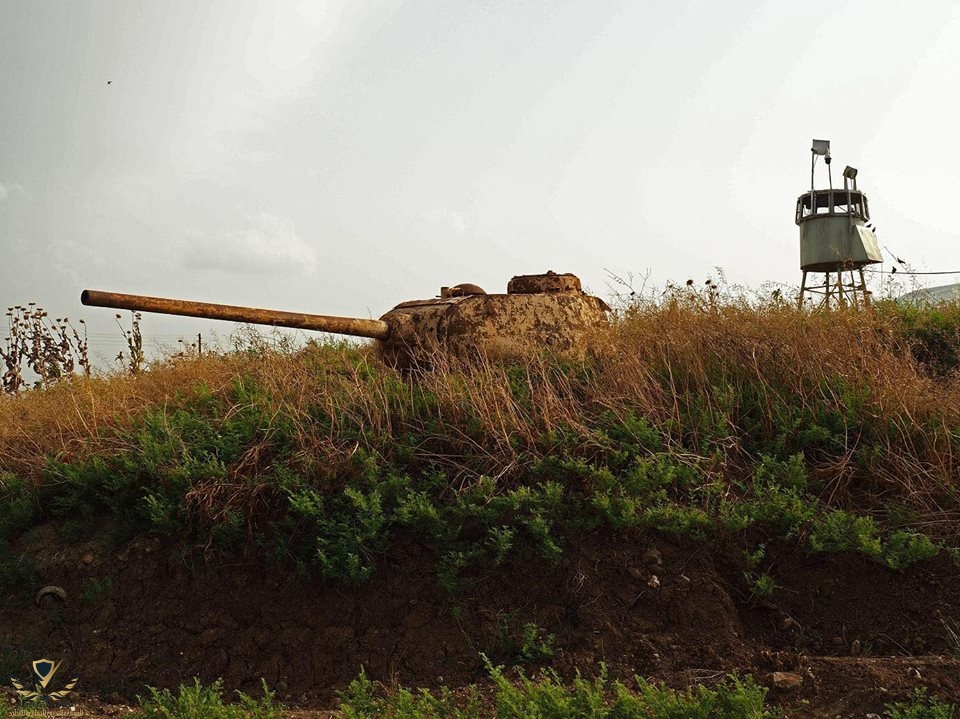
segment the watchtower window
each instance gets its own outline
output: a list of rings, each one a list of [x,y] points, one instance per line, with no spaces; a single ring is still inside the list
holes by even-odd
[[[862,193],[856,190],[834,189],[816,190],[801,196],[797,201],[796,220],[797,224],[810,217],[824,215],[845,215],[858,217],[864,220],[869,220],[869,215],[866,198]]]

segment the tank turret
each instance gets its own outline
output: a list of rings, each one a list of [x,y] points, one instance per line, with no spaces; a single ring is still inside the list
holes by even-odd
[[[386,364],[401,368],[429,365],[435,352],[448,353],[463,358],[479,356],[510,357],[541,349],[566,356],[582,356],[588,345],[589,333],[606,323],[609,307],[601,299],[584,293],[576,275],[549,272],[545,274],[516,276],[509,281],[506,294],[489,294],[476,285],[467,283],[441,288],[440,295],[430,299],[402,302],[377,320],[299,313],[88,290],[82,291],[81,302],[85,305],[215,319],[327,332],[376,339]]]

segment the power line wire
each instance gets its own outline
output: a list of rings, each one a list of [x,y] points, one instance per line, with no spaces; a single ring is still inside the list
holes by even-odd
[[[955,275],[960,274],[960,270],[956,271],[928,271],[924,272],[918,271],[896,270],[892,271],[874,270],[864,269],[864,272],[875,274],[879,274],[916,275]]]

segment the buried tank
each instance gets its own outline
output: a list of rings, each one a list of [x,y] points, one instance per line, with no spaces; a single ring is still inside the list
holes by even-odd
[[[602,299],[583,293],[580,281],[575,275],[549,272],[544,274],[515,276],[508,282],[506,294],[489,294],[473,283],[441,288],[439,297],[402,302],[377,320],[299,313],[89,290],[82,291],[81,302],[86,305],[303,329],[377,339],[382,357],[387,364],[402,369],[429,366],[435,353],[440,352],[467,360],[482,355],[492,357],[514,357],[541,350],[569,357],[582,357],[588,346],[591,333],[606,324],[609,308]]]

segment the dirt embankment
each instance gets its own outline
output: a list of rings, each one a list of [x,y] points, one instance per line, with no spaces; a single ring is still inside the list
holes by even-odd
[[[95,542],[70,547],[45,525],[23,538],[16,550],[34,557],[40,585],[58,585],[68,592],[66,604],[50,594],[37,603],[24,593],[5,595],[0,616],[3,672],[28,674],[30,660],[45,657],[65,661],[61,671],[80,676],[82,689],[118,699],[144,693],[144,684],[171,688],[196,676],[207,682],[221,676],[225,687],[257,693],[262,676],[286,703],[319,707],[332,706],[336,695],[364,666],[371,678],[413,686],[457,686],[485,680],[481,652],[497,663],[549,665],[564,675],[596,673],[603,661],[612,675],[627,678],[637,674],[678,685],[714,681],[727,672],[751,673],[769,686],[788,681],[800,686],[771,690],[771,700],[804,716],[864,715],[925,685],[942,700],[960,698],[960,661],[950,654],[958,650],[950,631],[960,613],[960,568],[944,556],[897,573],[857,555],[810,555],[785,546],[769,546],[761,568],[776,584],[771,596],[761,596],[738,539],[707,543],[682,542],[650,534],[595,534],[568,543],[557,567],[532,554],[517,554],[503,566],[479,565],[461,578],[459,590],[451,595],[437,585],[436,557],[414,542],[396,542],[380,560],[374,578],[360,587],[331,587],[258,562],[211,563],[186,556],[157,538],[141,538],[115,552]]]

